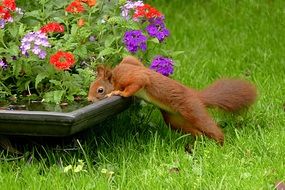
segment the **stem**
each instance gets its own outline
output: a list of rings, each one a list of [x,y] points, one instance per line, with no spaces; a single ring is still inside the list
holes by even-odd
[[[28,86],[28,90],[27,88],[28,92],[28,96],[31,96],[32,95],[30,91],[29,84]]]
[[[1,39],[1,43],[2,43],[5,49],[9,49],[8,48],[4,42],[4,41],[5,40]]]

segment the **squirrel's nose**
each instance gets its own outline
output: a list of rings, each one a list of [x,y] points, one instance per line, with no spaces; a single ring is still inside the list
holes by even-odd
[[[95,98],[90,96],[88,96],[87,100],[90,102],[94,102]]]

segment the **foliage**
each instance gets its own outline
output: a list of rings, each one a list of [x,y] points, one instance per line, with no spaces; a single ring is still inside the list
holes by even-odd
[[[11,17],[9,22],[0,16],[0,20],[4,21],[4,25],[0,31],[0,64],[0,92],[0,99],[6,99],[12,96],[19,99],[43,100],[46,102],[60,103],[62,101],[74,101],[75,97],[85,98],[89,85],[94,78],[94,69],[97,65],[102,63],[114,66],[126,55],[132,53],[142,59],[144,63],[148,63],[154,58],[157,53],[171,58],[171,51],[165,50],[163,47],[165,43],[155,37],[155,32],[149,37],[145,29],[149,23],[148,18],[144,18],[143,9],[136,18],[125,18],[121,12],[127,3],[133,3],[130,1],[85,1],[75,0],[74,2],[55,0],[53,1],[42,0],[38,1],[20,1],[15,11],[8,8],[5,9],[11,12]],[[145,36],[148,36],[146,43],[146,52],[141,50],[129,52],[125,45],[123,40],[125,32],[133,30],[142,30]],[[127,16],[133,14],[135,10],[133,9],[129,12]],[[13,4],[13,0],[7,0]],[[158,13],[163,15],[155,9]]]

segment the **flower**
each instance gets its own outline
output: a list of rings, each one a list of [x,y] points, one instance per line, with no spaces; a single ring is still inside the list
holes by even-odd
[[[142,31],[140,30],[130,30],[125,33],[123,41],[125,45],[129,52],[133,53],[137,52],[139,48],[143,51],[145,51],[147,47],[146,44],[147,37],[143,35]]]
[[[3,0],[2,2],[3,6],[9,9],[10,10],[15,11],[16,9],[16,5],[15,0]]]
[[[57,69],[63,70],[67,70],[68,69],[75,63],[75,59],[73,54],[68,52],[59,51],[55,53],[56,54],[51,55],[50,59],[50,63],[54,65]]]
[[[138,18],[145,18],[149,19],[159,17],[163,16],[162,15],[158,10],[148,4],[144,4],[143,6],[139,6],[137,7],[134,15],[133,14],[133,18],[137,19]]]
[[[85,20],[82,18],[80,18],[77,23],[78,27],[81,27],[85,25]]]
[[[173,59],[170,59],[159,55],[155,57],[152,62],[150,66],[150,69],[154,70],[159,73],[160,73],[165,76],[170,76],[168,75],[173,74],[174,68],[173,69],[174,64],[172,60]]]
[[[83,6],[80,1],[74,0],[76,1],[71,2],[67,7],[65,10],[68,12],[73,13],[80,13],[85,11],[84,7]]]
[[[5,22],[6,24],[5,20],[0,18],[0,27],[2,30],[5,26]]]
[[[94,42],[96,39],[96,37],[92,35],[89,37],[89,41],[92,42]]]
[[[4,69],[3,70],[7,69],[8,66],[6,60],[5,62],[5,57],[4,59],[0,59],[0,68]]]
[[[155,37],[161,42],[167,37],[170,35],[169,31],[166,27],[164,23],[163,17],[160,17],[156,18],[150,19],[150,23],[146,28],[146,30],[151,37]]]
[[[13,17],[11,16],[11,12],[14,11],[19,14],[22,15],[23,13],[20,8],[17,8],[16,5],[15,0],[3,0],[2,3],[2,5],[0,5],[0,27],[1,29],[4,28],[7,22],[13,22]]]
[[[96,4],[96,0],[87,0],[87,3],[89,7],[95,6]]]
[[[19,15],[23,15],[24,14],[21,8],[16,7],[16,8],[15,12],[19,14]]]
[[[128,0],[125,5],[124,5],[120,7],[121,9],[121,14],[124,18],[129,19],[130,19],[129,13],[131,10],[135,10],[138,6],[142,6],[145,4],[141,1],[137,1],[135,2]]]
[[[43,33],[39,31],[35,32],[30,32],[23,37],[21,41],[21,45],[20,48],[22,54],[27,56],[29,55],[28,52],[30,50],[41,59],[43,59],[46,57],[46,53],[42,47],[50,47],[50,45],[48,41],[48,38],[45,33]]]
[[[88,4],[89,7],[94,7],[92,6],[96,5],[96,0],[78,0],[87,4]]]
[[[12,18],[9,10],[7,9],[6,8],[6,7],[0,5],[0,18],[1,18],[8,22],[10,19],[11,21],[11,17]]]
[[[11,19],[12,19],[10,11],[15,11],[16,9],[16,5],[14,0],[3,0],[2,5],[0,5],[0,18],[2,18],[6,21],[9,21],[9,19],[11,23]]]
[[[43,33],[54,32],[63,33],[64,31],[64,26],[59,23],[55,22],[51,22],[47,24],[42,27],[41,27],[40,31]]]

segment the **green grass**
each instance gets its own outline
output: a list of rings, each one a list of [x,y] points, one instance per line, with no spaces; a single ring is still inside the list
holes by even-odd
[[[284,89],[285,55],[285,1],[279,0],[242,0],[238,1],[230,0],[169,1],[158,0],[150,2],[165,14],[171,35],[166,46],[175,50],[184,50],[185,53],[177,57],[177,65],[174,78],[189,86],[196,88],[202,88],[221,77],[228,76],[244,78],[252,81],[257,85],[259,92],[259,98],[255,105],[246,113],[238,116],[223,113],[216,110],[211,111],[216,120],[224,129],[226,141],[222,148],[207,138],[199,138],[195,141],[191,136],[172,131],[165,126],[158,111],[154,111],[149,119],[142,119],[129,115],[134,113],[127,112],[120,114],[117,118],[99,125],[103,128],[101,132],[89,131],[73,138],[46,144],[44,139],[36,144],[31,140],[26,138],[20,142],[26,154],[19,160],[3,151],[1,155],[0,179],[1,189],[180,189],[273,189],[276,182],[285,180],[284,169],[285,147],[285,125],[283,105],[285,101]],[[70,164],[77,165],[80,158],[85,164],[82,171],[77,173],[71,172],[63,173],[64,168]],[[192,146],[192,153],[185,152],[185,146]],[[110,171],[115,172],[111,176]]]

